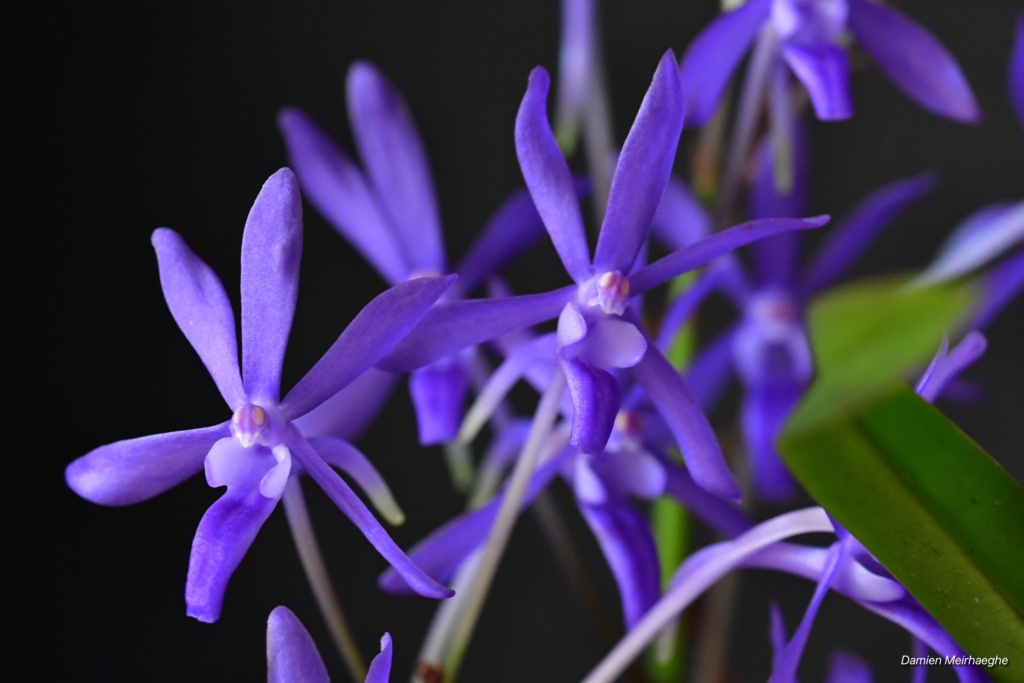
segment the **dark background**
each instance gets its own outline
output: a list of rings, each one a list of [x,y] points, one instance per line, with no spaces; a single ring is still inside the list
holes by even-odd
[[[9,551],[14,620],[29,651],[8,652],[33,680],[259,680],[265,677],[264,623],[273,606],[286,603],[309,626],[336,681],[347,680],[314,607],[280,510],[270,518],[230,585],[221,622],[210,627],[184,616],[183,589],[191,539],[202,513],[219,496],[199,476],[144,504],[109,510],[80,500],[63,484],[63,467],[94,447],[124,438],[212,424],[228,417],[219,394],[166,310],[148,237],[157,226],[173,226],[218,273],[236,304],[240,239],[245,217],[263,181],[286,162],[274,115],[284,105],[302,106],[351,152],[343,89],[346,68],[357,58],[375,61],[405,94],[422,132],[435,176],[450,255],[457,257],[495,206],[520,184],[511,127],[532,66],[557,67],[558,3],[182,2],[168,3],[105,2],[84,7],[37,2],[24,21],[13,22],[15,95],[7,105],[15,118],[8,234],[28,241],[9,239],[6,253],[18,274],[7,282],[19,317],[11,393],[18,406],[7,450],[17,465],[9,484],[13,527],[27,540]],[[1009,0],[979,3],[914,0],[896,4],[935,32],[961,63],[986,116],[978,128],[954,124],[915,107],[875,69],[854,76],[857,116],[847,123],[811,125],[816,171],[813,211],[840,215],[878,185],[931,168],[941,173],[941,187],[898,219],[858,268],[859,274],[923,266],[955,223],[988,202],[1020,198],[1024,168],[1024,136],[1010,113],[1005,76],[1017,4]],[[519,525],[463,670],[465,681],[576,681],[594,666],[607,648],[569,591],[532,519]],[[433,607],[429,601],[382,596],[373,582],[385,563],[320,492],[308,487],[310,505],[343,602],[368,655],[385,629],[396,639],[396,681],[405,680]],[[307,206],[302,288],[284,379],[287,388],[316,360],[356,312],[383,287],[379,278]],[[664,49],[682,50],[715,12],[715,2],[604,2],[606,59],[620,142]],[[393,537],[406,548],[460,510],[437,450],[417,447],[408,399],[403,389],[360,445],[381,467],[410,520]],[[1020,479],[1024,474],[1020,405],[1024,392],[1022,316],[1019,300],[989,329],[990,352],[970,373],[990,394],[984,405],[946,406],[954,419]],[[895,665],[910,648],[902,631],[832,595],[825,604],[802,671],[803,680],[821,680],[825,655],[836,644],[873,657],[878,680],[907,680],[910,672]],[[813,588],[805,581],[751,572],[742,579],[741,627],[730,657],[738,680],[764,680],[768,672],[767,595],[782,595],[788,628],[792,631]],[[565,280],[546,243],[509,276],[521,291],[542,291]],[[562,491],[559,499],[610,610],[618,609],[611,579]],[[692,136],[685,134],[677,169],[684,171]]]

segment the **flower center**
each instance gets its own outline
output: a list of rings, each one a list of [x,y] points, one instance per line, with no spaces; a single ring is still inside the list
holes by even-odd
[[[628,278],[619,271],[609,271],[593,278],[581,286],[581,299],[585,305],[599,307],[603,312],[613,315],[620,315],[624,312],[629,299],[630,285]]]
[[[845,28],[848,9],[846,0],[774,0],[771,12],[772,23],[782,40],[806,45],[811,44],[834,43]]]
[[[249,403],[238,408],[233,415],[230,424],[230,429],[233,436],[240,445],[247,448],[257,444],[273,448],[280,443],[283,433],[281,428],[283,421],[276,412],[255,404]]]

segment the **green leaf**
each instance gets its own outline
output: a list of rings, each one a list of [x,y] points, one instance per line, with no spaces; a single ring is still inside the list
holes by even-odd
[[[1011,662],[1024,662],[1024,490],[993,459],[938,411],[901,383],[846,395],[835,385],[823,380],[813,387],[790,420],[778,446],[795,476],[815,499],[856,536],[971,655],[1008,657]],[[997,667],[988,670],[996,679],[1009,680],[1011,668]]]
[[[907,285],[907,278],[886,278],[858,282],[831,291],[813,301],[808,310],[808,324],[819,376],[858,392],[904,377],[910,370],[924,365],[938,348],[944,335],[953,332],[963,320],[974,297],[975,283],[964,281],[916,288]]]

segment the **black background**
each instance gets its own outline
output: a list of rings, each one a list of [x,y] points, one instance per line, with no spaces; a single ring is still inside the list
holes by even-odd
[[[532,66],[557,67],[558,3],[208,2],[106,2],[82,7],[37,2],[24,21],[12,22],[15,94],[7,108],[15,115],[7,204],[17,209],[8,223],[9,299],[19,314],[9,394],[18,408],[8,427],[10,523],[26,540],[8,553],[13,621],[29,649],[7,654],[27,667],[22,677],[38,680],[259,680],[265,677],[265,618],[277,604],[289,605],[310,628],[336,681],[347,680],[315,610],[280,511],[270,518],[230,585],[221,622],[210,627],[184,616],[183,587],[191,539],[201,514],[220,495],[198,477],[144,504],[109,510],[80,500],[63,483],[63,467],[94,447],[119,439],[216,423],[228,417],[218,393],[166,310],[148,237],[157,226],[173,226],[218,273],[236,304],[240,237],[246,215],[263,181],[286,162],[274,115],[284,105],[302,106],[350,151],[343,87],[346,68],[357,58],[375,61],[405,94],[422,133],[435,176],[450,255],[457,257],[495,206],[520,184],[511,127]],[[932,30],[958,58],[986,116],[980,127],[962,126],[931,115],[906,100],[876,69],[855,75],[856,118],[846,123],[811,125],[816,172],[813,211],[840,215],[876,186],[931,168],[942,175],[940,189],[905,213],[877,242],[856,273],[921,267],[956,222],[989,202],[1020,198],[1024,168],[1024,137],[1009,108],[1005,75],[1017,5],[1009,0],[978,3],[911,1],[897,4]],[[533,522],[527,518],[517,532],[463,669],[466,681],[576,681],[598,662],[606,646],[570,593]],[[382,596],[373,581],[385,563],[321,494],[309,487],[310,505],[342,598],[366,654],[386,629],[396,640],[396,681],[404,681],[433,608],[431,602]],[[317,359],[355,313],[383,287],[379,277],[307,207],[302,286],[284,380],[288,387]],[[622,140],[660,56],[669,47],[679,54],[715,11],[714,2],[604,2],[606,58],[618,137]],[[437,450],[417,447],[409,402],[403,389],[360,445],[382,468],[410,520],[393,535],[406,548],[459,510]],[[947,407],[958,423],[1022,479],[1024,446],[1019,423],[1023,386],[1021,306],[1018,300],[989,330],[990,352],[970,374],[990,392],[985,404]],[[833,596],[826,601],[801,677],[819,681],[828,650],[836,644],[873,657],[879,680],[907,680],[897,658],[910,650],[903,632]],[[763,680],[768,672],[767,595],[782,595],[788,627],[793,629],[813,588],[806,582],[761,573],[743,579],[741,628],[730,658],[739,680]],[[509,275],[521,291],[541,291],[566,281],[547,243]],[[613,585],[585,528],[562,496],[562,506],[610,609],[617,609]],[[677,166],[683,172],[693,135],[686,134]]]

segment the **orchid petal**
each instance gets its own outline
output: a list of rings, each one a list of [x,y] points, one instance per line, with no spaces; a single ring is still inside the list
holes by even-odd
[[[567,303],[559,315],[557,326],[557,343],[560,348],[568,347],[585,339],[588,331],[588,324],[578,305],[574,303]]]
[[[394,286],[376,297],[362,309],[328,350],[307,374],[295,385],[282,402],[281,411],[293,419],[309,412],[346,386],[386,354],[413,329],[428,310],[455,280],[456,276],[417,278]]]
[[[378,201],[359,169],[334,143],[326,133],[302,112],[296,109],[285,109],[279,114],[278,123],[284,137],[291,165],[299,179],[304,195],[342,237],[356,248],[370,264],[374,266],[386,281],[393,284],[405,280],[414,269],[405,259],[391,225],[379,206]]]
[[[575,146],[581,120],[584,116],[589,94],[593,88],[595,66],[598,56],[595,41],[597,30],[595,15],[595,4],[593,0],[568,0],[561,3],[561,26],[557,102],[557,128],[560,138],[564,136],[563,145]]]
[[[692,393],[704,410],[708,412],[716,405],[734,373],[733,352],[734,339],[739,328],[739,324],[720,334],[704,346],[684,372],[685,381]]]
[[[915,280],[915,284],[920,286],[953,279],[961,276],[996,258],[1016,244],[1024,241],[1024,201],[1016,204],[999,204],[976,212],[961,223],[945,242],[940,253],[931,265]]]
[[[514,194],[491,216],[478,237],[460,260],[455,272],[460,276],[456,286],[461,292],[469,293],[491,275],[495,274],[539,241],[545,234],[544,224],[528,190],[522,188]],[[577,181],[576,186],[578,195],[586,194],[586,183]]]
[[[982,117],[969,85],[954,58],[927,30],[892,8],[866,0],[849,0],[848,26],[866,52],[870,54],[889,77],[906,95],[930,111],[958,121],[976,123]]]
[[[832,45],[810,45],[788,44],[782,50],[783,56],[789,66],[808,91],[817,117],[822,120],[831,121],[850,118],[854,112],[849,82],[850,70],[849,58],[845,49]]]
[[[528,86],[516,119],[515,141],[518,158],[526,184],[558,254],[570,276],[579,284],[591,276],[590,257],[584,229],[583,219],[569,167],[556,142],[548,121],[546,108],[550,79],[543,67],[537,67],[530,74]]]
[[[555,318],[569,300],[576,295],[577,286],[571,286],[541,294],[520,296],[503,299],[442,302],[434,306],[424,317],[421,323],[387,355],[376,364],[378,368],[392,372],[406,372],[461,350]]]
[[[269,616],[267,630],[268,683],[331,683],[326,668],[310,635],[295,615],[287,607],[279,606],[274,609]]]
[[[768,501],[788,501],[797,491],[796,482],[776,450],[775,443],[788,416],[803,393],[802,386],[793,383],[781,382],[747,389],[741,408],[741,418],[745,440],[748,448],[754,484],[759,497]]]
[[[388,398],[397,380],[397,376],[371,367],[342,389],[315,408],[301,417],[296,419],[295,423],[306,436],[330,435],[349,441],[356,441],[375,417]]]
[[[243,485],[236,488],[231,488],[207,510],[199,524],[192,546],[186,585],[186,605],[188,615],[206,623],[213,623],[219,618],[227,584],[264,523],[277,504],[278,499],[264,497],[255,485]]]
[[[562,358],[561,363],[574,409],[570,442],[585,454],[596,454],[601,452],[605,447],[612,430],[620,405],[621,392],[618,381],[607,371],[593,367],[579,360]]]
[[[660,461],[651,454],[641,450],[608,450],[596,458],[594,466],[606,480],[613,482],[618,490],[626,494],[647,500],[652,500],[665,492],[667,474]]]
[[[351,477],[366,494],[377,511],[392,525],[400,525],[404,523],[405,515],[395,500],[385,480],[361,451],[351,444],[343,440],[329,437],[309,438],[310,445],[329,465],[339,468]]]
[[[302,247],[302,224],[301,203],[295,175],[288,169],[281,169],[266,181],[249,214],[243,236],[241,262],[241,314],[243,382],[249,400],[260,398],[276,403],[279,398],[282,365],[292,322],[298,292],[299,270]]]
[[[169,489],[203,470],[203,463],[211,447],[220,439],[230,435],[228,422],[210,427],[166,433],[115,442],[98,448],[72,462],[65,470],[65,479],[70,488],[83,498],[100,505],[119,506],[141,502]]]
[[[683,124],[684,104],[674,56],[670,49],[662,58],[621,151],[612,181],[606,210],[594,256],[594,268],[596,272],[617,271],[628,273],[633,266],[640,248],[645,242],[671,172]]]
[[[631,294],[638,295],[667,282],[677,276],[707,264],[720,256],[760,239],[784,232],[818,228],[829,221],[828,215],[802,219],[764,219],[747,222],[713,234],[692,245],[676,251],[641,269],[630,276]]]
[[[1014,44],[1012,50],[1009,73],[1009,89],[1010,97],[1019,122],[1024,128],[1024,13],[1020,13],[1017,18]]]
[[[736,9],[722,14],[703,30],[688,48],[681,61],[680,78],[686,103],[686,116],[690,126],[702,126],[710,119],[718,104],[726,85],[770,13],[772,0],[749,0]]]
[[[212,488],[227,486],[232,488],[259,480],[263,475],[275,462],[269,448],[259,445],[247,447],[242,445],[233,437],[226,437],[217,441],[209,450],[204,463],[204,471],[207,483]]]
[[[919,384],[916,392],[927,401],[934,402],[949,382],[977,360],[985,352],[987,345],[985,337],[980,332],[972,331],[965,336],[963,340],[938,362],[930,375]]]
[[[391,671],[393,651],[391,635],[386,632],[382,637],[380,643],[380,651],[371,662],[369,668],[365,681],[365,683],[388,683]]]
[[[391,220],[400,248],[405,255],[405,262],[415,270],[441,272],[447,271],[435,191],[424,149],[405,101],[395,87],[371,63],[357,62],[349,69],[346,86],[349,117],[360,156],[380,200],[381,209]]]
[[[162,227],[153,233],[152,242],[157,255],[162,289],[169,308],[177,324],[200,357],[228,405],[234,409],[246,401],[239,371],[237,344],[233,310],[223,286],[209,266],[196,256],[181,237],[172,230]]]
[[[695,481],[705,489],[725,499],[738,500],[741,495],[740,489],[726,464],[716,437],[706,417],[679,374],[656,348],[649,348],[642,361],[631,369],[632,374],[664,419],[680,448],[685,462]]]
[[[840,278],[889,223],[910,204],[934,188],[936,184],[936,177],[931,173],[926,173],[889,184],[868,196],[831,231],[815,255],[802,280],[802,296],[807,300]]]
[[[450,597],[455,593],[446,587],[438,583],[412,562],[409,558],[395,543],[365,505],[337,473],[333,471],[317,453],[297,432],[293,431],[288,440],[288,444],[295,458],[346,516],[354,523],[367,539],[399,574],[412,590],[425,597],[442,599]]]
[[[664,352],[668,350],[684,326],[707,296],[715,290],[727,275],[726,270],[722,268],[713,268],[706,272],[684,292],[671,303],[661,323],[656,346]]]
[[[835,651],[829,658],[827,668],[826,683],[873,683],[874,679],[870,667],[861,659],[850,653],[842,651]],[[925,673],[927,667],[915,667],[915,677],[918,671]]]
[[[615,368],[627,368],[636,365],[643,357],[647,348],[647,340],[641,331],[633,324],[617,318],[604,318],[591,325],[584,338],[573,349],[573,355],[591,366],[604,369]]]
[[[693,195],[683,182],[670,175],[663,195],[652,221],[651,231],[661,242],[672,250],[677,250],[690,245],[712,233],[712,223],[710,215]]]
[[[499,493],[493,500],[481,507],[453,519],[412,548],[409,555],[415,563],[440,581],[450,581],[463,563],[485,543],[503,500],[503,493]],[[564,449],[559,455],[540,466],[532,476],[520,509],[525,509],[558,473],[567,456],[576,451]],[[410,594],[409,587],[393,566],[386,570],[377,581],[384,591],[395,594]]]
[[[685,469],[663,458],[662,463],[665,474],[665,493],[678,500],[689,510],[714,530],[728,537],[733,537],[744,532],[753,526],[753,522],[743,512],[721,498],[712,494],[697,484]]]
[[[640,512],[624,501],[609,501],[602,505],[580,504],[580,511],[596,537],[617,584],[626,628],[630,629],[647,611],[659,597],[661,573],[655,542],[647,521]]]
[[[608,497],[608,492],[604,482],[601,477],[597,475],[592,466],[593,457],[585,454],[573,459],[571,466],[565,468],[570,471],[573,490],[577,501],[582,504],[599,505],[605,503]]]
[[[938,366],[944,361],[948,351],[949,345],[948,336],[944,335],[939,347],[929,364],[921,376],[915,388],[915,392],[920,395],[922,391],[927,385]]]
[[[992,269],[983,279],[983,286],[985,293],[972,325],[978,328],[984,328],[1024,287],[1024,248],[1009,257],[999,265]]]
[[[463,408],[468,388],[468,378],[466,369],[457,356],[450,356],[416,370],[411,374],[409,382],[410,394],[415,408],[420,444],[424,446],[450,442],[457,436],[463,416]]]

